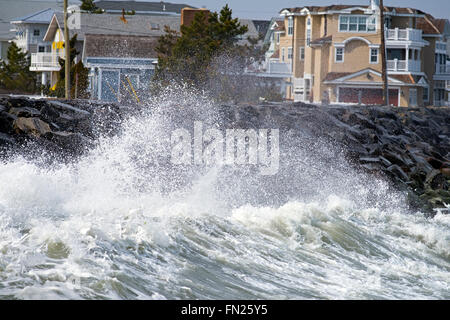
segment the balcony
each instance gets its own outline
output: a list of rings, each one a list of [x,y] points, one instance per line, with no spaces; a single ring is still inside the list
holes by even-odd
[[[420,61],[418,60],[401,60],[396,59],[392,60],[387,60],[386,66],[388,71],[395,72],[420,72],[421,66]]]
[[[435,64],[435,73],[433,76],[433,80],[450,81],[450,65]]]
[[[387,29],[386,32],[386,36],[385,34],[386,41],[406,41],[419,42],[423,42],[422,34],[422,30],[414,29],[406,28],[408,29],[402,29],[396,28],[394,29]]]
[[[58,55],[54,53],[45,53],[42,52],[38,53],[32,53],[31,58],[31,62],[30,71],[59,71],[60,69],[60,65],[58,61]]]

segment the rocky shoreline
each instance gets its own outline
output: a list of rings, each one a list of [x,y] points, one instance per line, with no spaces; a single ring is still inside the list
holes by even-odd
[[[232,123],[234,127],[248,128],[257,125],[270,123],[282,129],[306,131],[313,135],[342,146],[352,165],[375,174],[380,174],[388,178],[401,189],[408,191],[412,205],[432,213],[432,208],[441,208],[450,203],[450,108],[403,108],[372,106],[318,106],[299,103],[268,103],[263,105],[249,106],[221,106],[228,124]],[[31,99],[23,97],[0,96],[0,159],[5,159],[13,152],[21,152],[30,144],[36,143],[44,149],[63,156],[78,156],[93,146],[97,138],[105,134],[111,135],[119,132],[121,121],[136,109],[97,101],[75,100],[71,101],[44,99]]]

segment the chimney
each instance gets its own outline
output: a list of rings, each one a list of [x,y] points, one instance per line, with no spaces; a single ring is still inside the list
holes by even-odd
[[[192,22],[194,19],[196,13],[200,12],[204,12],[205,14],[206,20],[209,16],[210,11],[204,8],[196,9],[187,7],[182,9],[181,10],[181,25],[184,25],[189,26]]]

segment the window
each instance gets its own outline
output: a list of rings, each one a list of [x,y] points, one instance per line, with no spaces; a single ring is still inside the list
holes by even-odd
[[[307,21],[307,26],[311,26],[311,18],[308,18]]]
[[[285,60],[285,48],[282,48],[281,59],[284,63]]]
[[[365,17],[358,17],[358,30],[359,32],[363,32],[367,31],[367,18]]]
[[[374,17],[363,16],[351,15],[343,15],[339,17],[339,32],[375,32],[376,28],[376,18]]]
[[[357,31],[358,21],[358,17],[354,16],[350,16],[349,21],[349,29],[347,30],[352,31]]]
[[[304,47],[300,47],[299,50],[299,57],[302,62],[305,58],[305,49]]]
[[[367,24],[367,31],[370,32],[374,32],[376,29],[376,18],[374,17],[369,17]]]
[[[38,48],[38,52],[45,52],[45,46],[39,46]]]
[[[310,46],[311,38],[311,29],[308,29],[307,32],[307,36],[306,43],[309,47]]]
[[[288,47],[288,60],[292,60],[293,55],[292,52],[292,47]]]
[[[40,30],[38,29],[34,29],[33,34],[35,36],[39,36],[40,34]]]
[[[378,54],[378,49],[370,49],[370,63],[377,64],[378,62],[378,58],[379,52]]]
[[[335,55],[335,62],[343,62],[344,60],[344,48],[336,48]]]
[[[423,90],[423,101],[424,101],[428,102],[429,100],[429,87],[424,87]]]
[[[414,89],[410,88],[409,91],[409,102],[410,106],[417,106],[417,89]]]
[[[277,33],[276,36],[276,43],[279,44],[280,40],[280,33]]]
[[[292,35],[293,33],[293,19],[294,18],[290,17],[288,19],[288,35]]]

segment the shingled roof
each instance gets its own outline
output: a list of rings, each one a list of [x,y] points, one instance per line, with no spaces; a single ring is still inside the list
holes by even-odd
[[[158,54],[154,51],[157,44],[158,37],[152,36],[117,35],[109,35],[87,34],[85,36],[84,53],[84,57],[115,57],[119,56],[125,58],[156,58]]]

